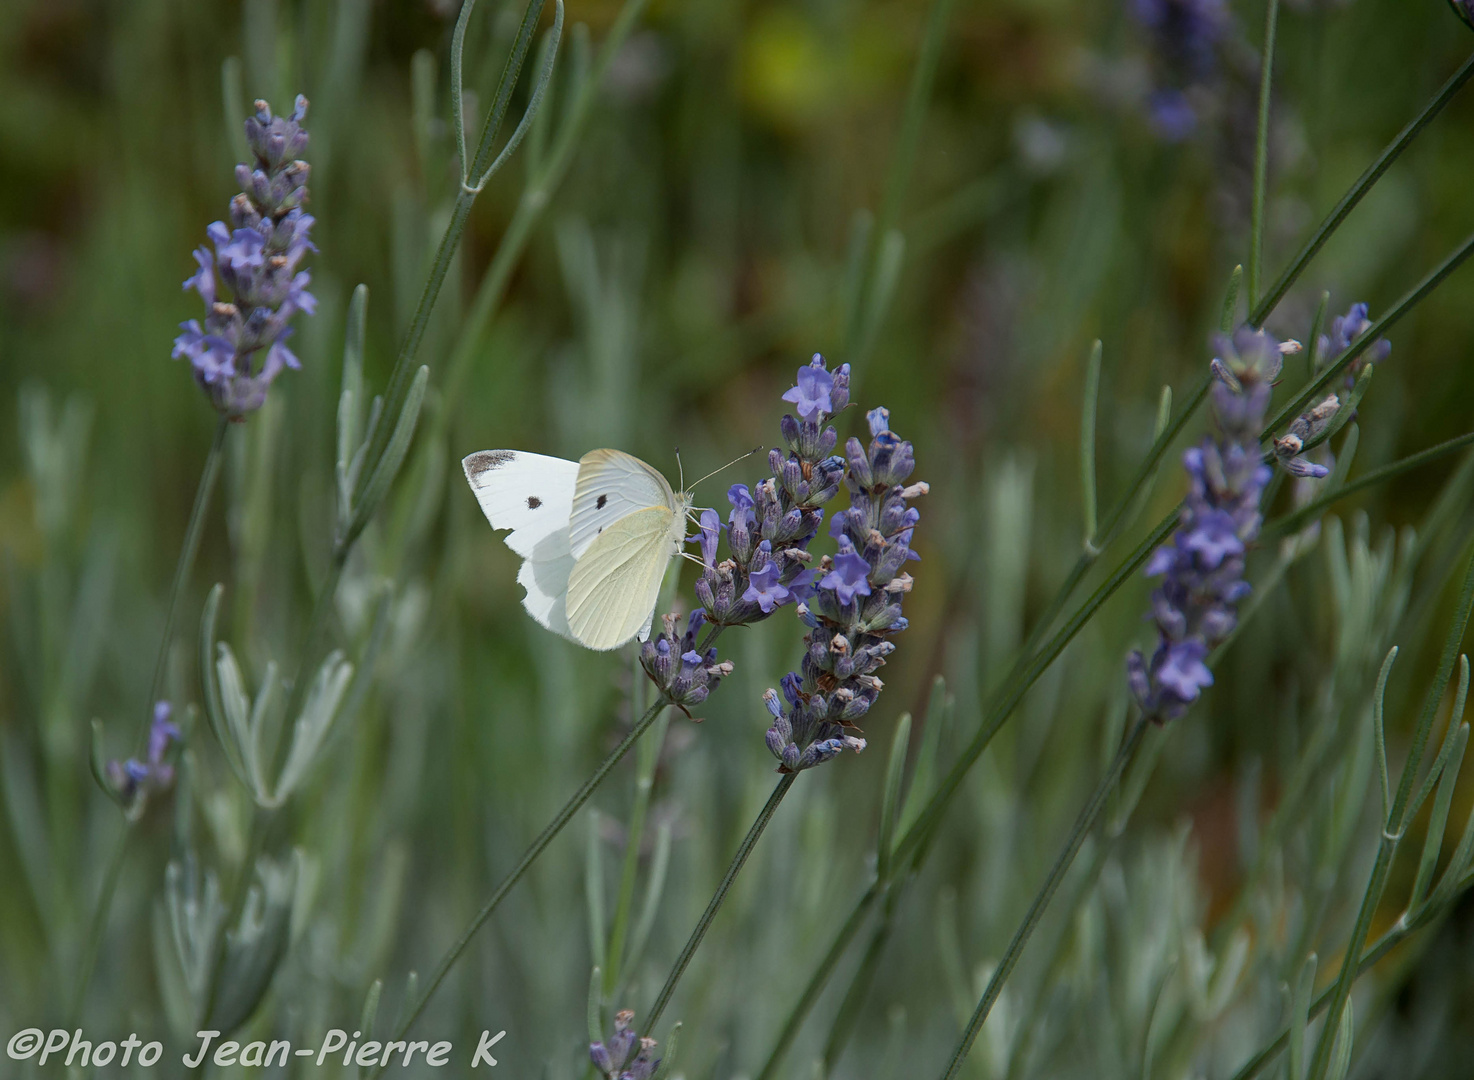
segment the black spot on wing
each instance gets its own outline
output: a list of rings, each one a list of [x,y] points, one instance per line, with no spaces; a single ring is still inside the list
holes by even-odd
[[[484,473],[497,468],[515,459],[515,452],[507,450],[494,450],[474,453],[466,457],[462,463],[468,479],[475,481]]]
[[[542,501],[537,496],[529,496],[526,501],[528,509],[537,509],[542,505]]]
[[[607,495],[600,495],[596,501],[596,509],[603,509],[607,503],[608,497]]]

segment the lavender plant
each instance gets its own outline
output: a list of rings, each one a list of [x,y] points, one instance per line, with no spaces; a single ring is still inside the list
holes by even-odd
[[[917,557],[909,546],[920,514],[907,503],[930,490],[924,482],[905,485],[914,468],[914,448],[888,429],[889,411],[877,407],[867,415],[872,437],[868,449],[851,437],[844,458],[831,455],[839,436],[825,421],[849,403],[849,365],[831,374],[817,353],[782,400],[794,403],[801,419],[786,414],[780,424],[790,455],[775,449],[768,455],[773,477],[760,482],[755,500],[745,486],[735,485],[728,494],[733,507],[726,532],[734,558],[716,564],[718,521],[714,512],[704,512],[700,534],[704,569],[696,595],[720,619],[761,619],[790,599],[807,627],[802,673],[790,672],[781,680],[787,708],[770,687],[762,698],[774,721],[764,739],[784,774],[750,828],[665,981],[649,1014],[649,1025],[657,1023],[732,886],[798,774],[839,755],[846,747],[858,752],[867,746],[854,721],[869,711],[884,685],[874,673],[895,649],[891,637],[907,628],[900,601],[913,583],[903,566]],[[850,493],[850,506],[830,519],[838,554],[822,557],[817,572],[805,567],[822,517],[821,505],[837,493],[841,478]],[[734,603],[738,581],[746,580],[741,607]],[[693,664],[704,659],[694,651],[688,654]]]

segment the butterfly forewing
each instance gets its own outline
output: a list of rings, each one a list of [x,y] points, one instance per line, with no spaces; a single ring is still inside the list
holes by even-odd
[[[615,648],[648,629],[664,574],[675,549],[670,539],[673,528],[674,512],[666,506],[650,506],[625,515],[601,529],[575,563],[568,582],[567,615],[573,638],[591,649],[604,650]]]
[[[575,559],[583,557],[600,533],[628,515],[654,507],[672,514],[676,512],[676,498],[669,484],[661,474],[639,459],[617,450],[599,449],[587,454],[579,461],[570,522],[570,546]]]
[[[547,456],[507,450],[492,450],[471,454],[462,460],[465,474],[489,523],[496,529],[512,529],[504,540],[524,561],[517,578],[526,590],[523,605],[540,624],[564,636],[572,637],[566,614],[566,594],[575,559],[570,547],[569,528],[579,463]]]

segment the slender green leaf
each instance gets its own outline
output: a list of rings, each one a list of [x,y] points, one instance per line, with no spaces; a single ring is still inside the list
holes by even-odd
[[[1373,700],[1373,724],[1381,803],[1381,820],[1386,828],[1391,828],[1390,815],[1391,798],[1385,730],[1385,694],[1387,681],[1399,651],[1399,646],[1393,646],[1389,651],[1379,672],[1376,683]]]
[[[1092,346],[1087,362],[1081,423],[1080,458],[1084,526],[1084,542],[1087,548],[1092,548],[1097,526],[1096,447],[1096,433],[1100,372],[1103,348],[1101,340],[1097,339]]]
[[[897,722],[887,766],[886,777],[882,798],[878,850],[877,874],[882,881],[888,880],[895,828],[897,821],[911,728],[911,713],[903,713]]]
[[[1244,268],[1242,264],[1236,264],[1231,273],[1222,304],[1219,328],[1224,334],[1231,334],[1237,323],[1237,307],[1244,275]]]
[[[1304,1076],[1304,1044],[1317,967],[1317,956],[1313,951],[1307,957],[1302,966],[1293,991],[1289,1031],[1289,1049],[1288,1080],[1301,1080]]]
[[[1416,912],[1427,895],[1438,859],[1442,851],[1449,810],[1469,735],[1469,725],[1464,722],[1450,728],[1453,735],[1450,755],[1442,769],[1415,880],[1407,906],[1408,912]]]

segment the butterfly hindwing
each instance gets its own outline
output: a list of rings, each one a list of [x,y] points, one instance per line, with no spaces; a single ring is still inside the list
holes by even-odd
[[[661,474],[639,459],[617,450],[599,449],[586,454],[579,462],[570,518],[570,546],[575,559],[582,558],[600,533],[628,515],[654,507],[676,512],[676,499],[669,484]]]
[[[491,527],[512,530],[504,540],[524,561],[517,578],[526,590],[523,605],[540,624],[564,636],[572,637],[566,613],[566,594],[575,559],[570,547],[569,528],[579,464],[568,460],[510,450],[491,450],[472,454],[463,459],[463,470]]]
[[[567,619],[573,638],[588,647],[597,650],[611,649],[648,630],[664,574],[675,549],[671,539],[675,514],[668,506],[651,506],[626,514],[601,530],[576,560],[568,582]]]

